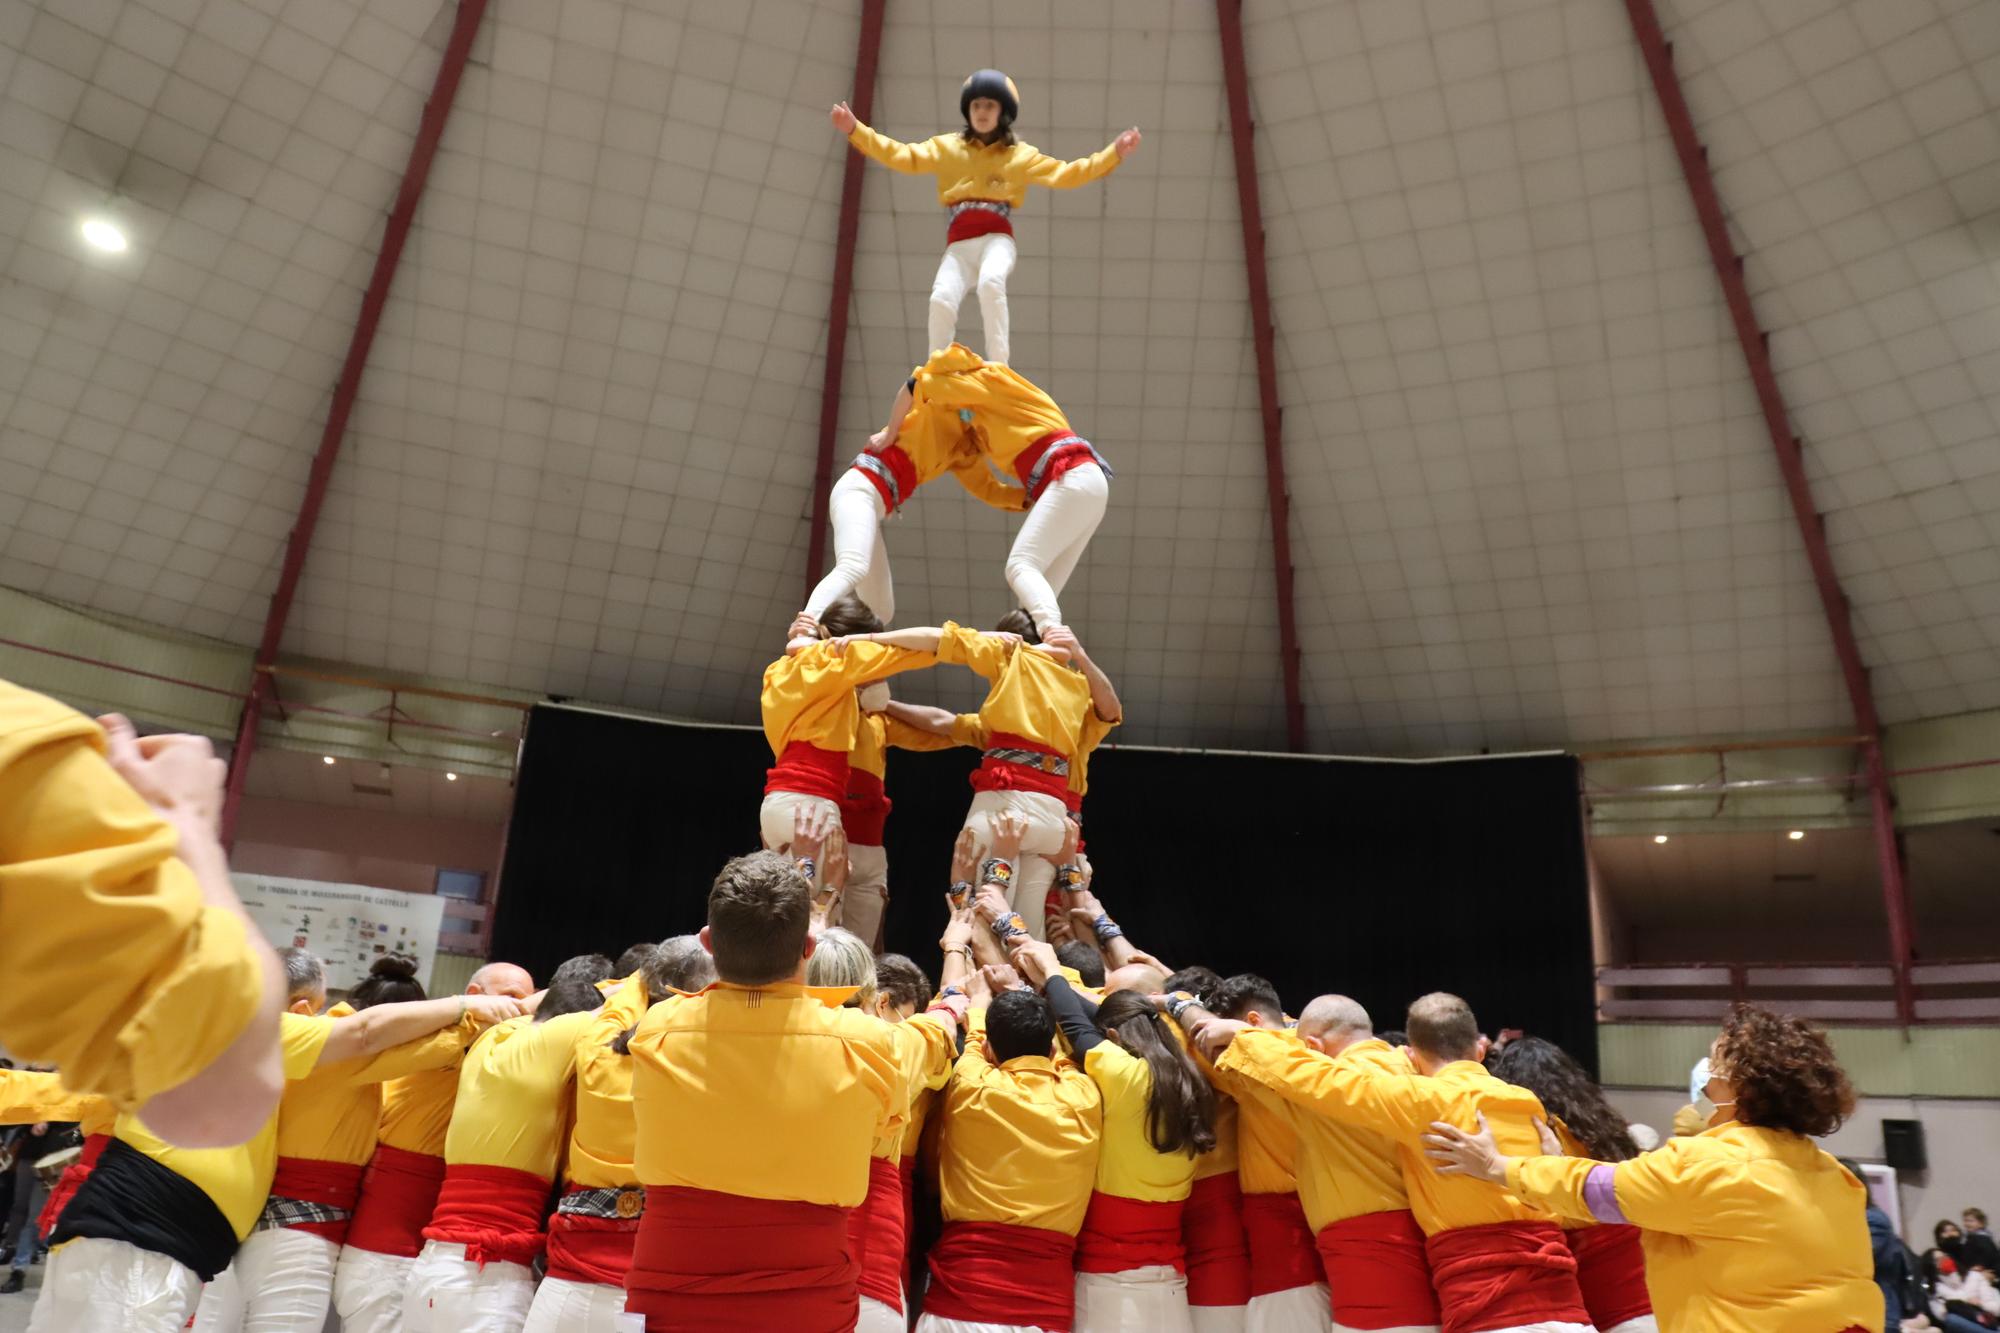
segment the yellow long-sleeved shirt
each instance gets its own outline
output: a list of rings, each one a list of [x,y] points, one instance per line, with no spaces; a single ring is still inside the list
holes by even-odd
[[[68,1088],[107,1097],[122,1109],[134,1108],[205,1069],[243,1033],[261,1002],[264,976],[240,916],[204,904],[194,874],[176,857],[177,835],[105,762],[103,732],[92,720],[46,697],[0,681],[0,978],[0,1042],[19,1058],[57,1065]]]
[[[1867,1190],[1831,1157],[1802,1136],[1730,1122],[1695,1137],[1677,1138],[1613,1168],[1613,1194],[1625,1218],[1642,1229],[1647,1284],[1662,1333],[1828,1333],[1854,1326],[1880,1333],[1885,1305],[1873,1279],[1873,1257],[1865,1216]],[[1573,1157],[1527,1156],[1510,1163],[1507,1185],[1519,1197],[1568,1219],[1592,1220],[1584,1195],[1585,1182],[1598,1163]]]
[[[1315,1233],[1336,1222],[1373,1213],[1408,1209],[1409,1202],[1394,1144],[1382,1136],[1291,1103],[1261,1083],[1230,1069],[1217,1072],[1218,1082],[1242,1102],[1244,1122],[1281,1122],[1295,1151],[1292,1166],[1297,1192],[1308,1223]],[[1390,1073],[1408,1072],[1409,1066],[1401,1054],[1376,1041],[1353,1055],[1357,1061],[1366,1061]],[[1252,1189],[1253,1173],[1261,1183],[1276,1183],[1276,1174],[1266,1176],[1262,1166],[1253,1172],[1247,1146],[1243,1173],[1244,1193],[1288,1191]],[[1292,1032],[1272,1033],[1309,1051]]]
[[[687,1187],[762,1199],[853,1207],[868,1195],[870,1153],[880,1140],[899,1132],[907,1116],[909,1094],[893,1030],[878,1018],[838,1006],[852,991],[812,990],[790,982],[746,988],[721,981],[696,996],[669,998],[647,1012],[632,1040],[634,1120],[652,1131],[639,1134],[636,1164],[640,1179],[647,1187]]]
[[[1006,203],[1015,208],[1024,203],[1029,185],[1060,189],[1077,188],[1111,174],[1122,160],[1110,145],[1084,158],[1066,161],[1049,157],[1028,144],[990,145],[970,141],[961,133],[942,134],[916,143],[905,143],[888,137],[859,122],[847,138],[856,149],[872,159],[905,174],[936,176],[939,203],[945,205],[974,199]]]
[[[1073,1236],[1080,1231],[1096,1176],[1103,1131],[1102,1097],[1089,1075],[1068,1060],[1037,1056],[1016,1057],[995,1068],[984,1055],[985,1009],[974,1009],[969,1016],[966,1044],[942,1097],[939,1187],[944,1220],[1001,1223],[1050,1230]]]
[[[458,1066],[398,1078],[383,1085],[381,1113],[377,1143],[404,1151],[442,1157],[456,1097],[459,1072]]]
[[[989,734],[1000,731],[1032,740],[1070,758],[1075,779],[1077,762],[1095,748],[1118,722],[1097,716],[1088,680],[1081,671],[1032,646],[1009,642],[946,622],[936,659],[965,665],[992,682],[978,716]]]
[[[651,1004],[643,974],[635,973],[613,991],[575,1040],[575,1106],[568,1150],[566,1177],[570,1188],[625,1188],[639,1184],[633,1162],[636,1133],[632,1107],[632,1060],[612,1050],[612,1042],[627,1029],[636,1025]]]
[[[480,1028],[470,1014],[461,1022],[373,1055],[317,1065],[305,1078],[287,1084],[279,1107],[277,1147],[278,1156],[365,1166],[375,1149],[382,1119],[383,1083],[432,1071],[455,1071]],[[327,1017],[338,1018],[356,1012],[344,1004],[329,1009]]]
[[[853,749],[861,715],[855,688],[908,670],[933,665],[937,658],[931,653],[860,641],[845,645],[845,651],[835,655],[830,644],[816,644],[772,662],[764,672],[761,700],[763,727],[774,757],[792,743],[808,743],[819,749],[846,754]]]
[[[501,1022],[482,1034],[465,1055],[445,1144],[445,1162],[510,1168],[547,1179],[555,1178],[565,1138],[577,1037],[598,1018],[597,1010],[572,1012],[538,1023],[526,1016]]]
[[[904,1122],[875,1143],[871,1156],[892,1162],[900,1161],[906,1138],[914,1149],[916,1137],[921,1135],[922,1125],[916,1103],[943,1088],[950,1077],[957,1054],[957,1026],[924,1012],[890,1027],[909,1102]]]
[[[956,746],[984,750],[990,747],[990,731],[978,714],[959,714],[954,717],[948,737],[918,732],[937,744],[923,746],[913,745],[901,748],[934,749]],[[1087,750],[1070,758],[1068,787],[1073,796],[1071,807],[1076,808],[1088,791],[1088,768],[1090,752]],[[1210,1171],[1200,1171],[1198,1175],[1214,1174]],[[1115,724],[1105,725],[1106,733]],[[1097,742],[1091,742],[1092,750]],[[1073,979],[1073,987],[1079,984]]]
[[[1434,1120],[1473,1130],[1483,1112],[1502,1153],[1527,1155],[1540,1152],[1536,1121],[1547,1115],[1531,1092],[1495,1079],[1478,1063],[1459,1060],[1426,1077],[1381,1058],[1389,1049],[1379,1041],[1360,1042],[1332,1059],[1279,1032],[1253,1029],[1239,1033],[1217,1062],[1218,1070],[1238,1072],[1301,1108],[1380,1135],[1394,1144],[1413,1216],[1425,1234],[1505,1222],[1554,1220],[1551,1214],[1476,1179],[1436,1173],[1426,1156],[1422,1138]]]
[[[58,1073],[26,1070],[0,1070],[0,1125],[18,1125],[48,1122],[94,1122],[103,1125],[109,1104],[107,1099],[95,1095],[77,1093],[63,1085]],[[83,1133],[100,1132],[85,1128]]]
[[[1154,1147],[1147,1133],[1147,1111],[1152,1085],[1150,1065],[1108,1039],[1092,1047],[1084,1056],[1084,1066],[1102,1097],[1102,1134],[1094,1187],[1104,1194],[1150,1202],[1174,1202],[1188,1198],[1198,1157],[1185,1152],[1163,1153]]]
[[[866,472],[891,512],[907,503],[918,488],[948,473],[976,498],[991,507],[1014,513],[1026,509],[1029,500],[1025,488],[1001,479],[991,471],[980,434],[955,411],[924,406],[912,396],[912,405],[896,425],[896,439],[878,453],[872,449],[857,457],[853,466]],[[913,381],[928,373],[951,373],[961,365],[957,354],[973,355],[958,345],[939,351],[912,372]]]
[[[137,1115],[126,1111],[117,1120],[113,1136],[199,1187],[217,1206],[240,1240],[249,1235],[267,1201],[278,1158],[278,1116],[274,1113],[247,1143],[232,1148],[190,1149],[171,1146],[150,1132]],[[279,1039],[284,1076],[288,1085],[308,1076],[316,1066],[335,1021],[325,1016],[310,1017],[281,1013]]]
[[[916,372],[911,415],[937,424],[936,429],[970,432],[977,449],[1003,472],[1022,481],[1016,460],[1032,445],[1046,437],[1075,433],[1065,414],[1048,394],[1007,365],[986,362],[961,344],[937,352]]]
[[[886,778],[887,750],[893,748],[917,751],[939,751],[963,744],[956,736],[941,736],[910,725],[883,713],[863,713],[857,727],[855,743],[849,755],[850,767],[880,779]]]

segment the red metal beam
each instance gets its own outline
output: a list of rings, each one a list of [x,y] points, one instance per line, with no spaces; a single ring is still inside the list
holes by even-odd
[[[1241,21],[1241,0],[1216,0],[1237,184],[1258,376],[1272,536],[1288,745],[1295,753],[1307,748],[1300,679],[1301,659],[1296,620],[1294,580],[1289,531],[1289,501],[1282,445],[1282,413],[1277,394],[1274,321],[1272,315]]]
[[[1667,123],[1749,371],[1776,458],[1803,542],[1859,731],[1897,987],[1898,1016],[1906,1025],[1914,1018],[1914,993],[1909,972],[1913,954],[1913,931],[1881,745],[1881,727],[1851,621],[1849,603],[1840,586],[1826,538],[1823,519],[1813,501],[1803,465],[1801,441],[1792,431],[1769,353],[1768,339],[1758,325],[1744,277],[1743,260],[1735,251],[1717,189],[1672,60],[1672,45],[1665,38],[1652,0],[1625,0],[1628,14]]]
[[[423,111],[399,192],[387,221],[385,233],[309,473],[306,491],[288,540],[278,583],[269,608],[254,663],[261,668],[274,662],[369,355],[397,268],[475,37],[487,8],[487,0],[461,0],[430,96]],[[234,824],[257,739],[261,707],[272,686],[269,671],[255,671],[232,751],[222,819],[224,844],[233,841]]]
[[[859,217],[867,159],[851,147],[845,156],[829,312],[812,511],[804,596],[809,598],[823,571],[828,523],[829,493],[833,472]],[[863,0],[850,105],[858,120],[871,122],[886,0]]]

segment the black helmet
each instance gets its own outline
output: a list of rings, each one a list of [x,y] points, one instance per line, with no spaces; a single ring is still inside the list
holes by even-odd
[[[960,101],[961,115],[969,122],[970,103],[977,98],[989,98],[999,102],[1001,110],[998,128],[1003,131],[1010,128],[1019,111],[1018,91],[1011,79],[998,69],[977,69],[962,85]]]

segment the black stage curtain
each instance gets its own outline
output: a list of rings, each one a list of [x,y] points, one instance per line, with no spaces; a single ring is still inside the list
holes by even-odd
[[[1485,1032],[1518,1027],[1557,1042],[1595,1070],[1596,1055],[1591,928],[1576,762],[1566,755],[1484,758],[1422,764],[1106,749],[1093,758],[1084,829],[1100,898],[1138,944],[1176,967],[1201,962],[1224,974],[1251,969],[1271,979],[1294,1012],[1318,992],[1340,990],[1363,1002],[1381,1028],[1401,1027],[1406,1003],[1429,990],[1453,990],[1471,1002]],[[523,963],[540,978],[565,957],[699,929],[709,882],[724,860],[758,845],[756,812],[769,753],[760,732],[656,722],[543,705],[530,716],[497,907],[493,956]],[[951,843],[964,817],[973,752],[892,755],[888,788],[896,807],[888,826],[891,896],[885,941],[935,974]]]

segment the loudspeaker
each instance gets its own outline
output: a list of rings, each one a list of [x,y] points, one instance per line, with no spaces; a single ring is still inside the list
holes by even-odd
[[[1919,1172],[1928,1169],[1923,1123],[1917,1120],[1885,1119],[1882,1123],[1884,1157],[1888,1165],[1900,1172]]]

